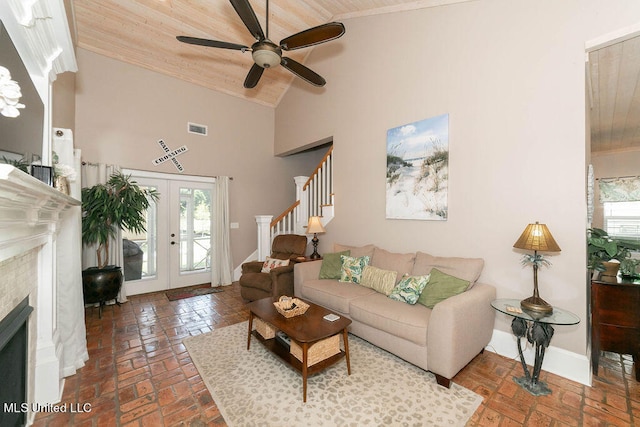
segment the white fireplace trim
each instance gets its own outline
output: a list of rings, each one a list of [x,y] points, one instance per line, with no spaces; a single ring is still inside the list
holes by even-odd
[[[34,402],[40,404],[55,403],[60,400],[64,383],[64,376],[70,374],[62,357],[67,345],[60,337],[58,312],[60,303],[68,304],[64,311],[76,309],[78,316],[83,320],[82,288],[79,264],[81,250],[80,231],[80,201],[62,193],[52,187],[9,165],[0,164],[0,262],[33,250],[38,250],[38,271],[34,297],[37,334],[35,353],[34,370],[35,383],[33,393]],[[81,366],[87,358],[85,341],[75,350],[76,343],[70,344],[79,357],[70,363]],[[78,263],[59,263],[58,250],[64,250],[65,257],[78,258]],[[77,280],[59,281],[60,273],[68,277],[77,277]],[[56,247],[59,239],[63,247]]]

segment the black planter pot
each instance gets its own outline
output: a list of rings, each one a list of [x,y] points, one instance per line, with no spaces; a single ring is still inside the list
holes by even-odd
[[[116,299],[116,303],[118,303],[116,298],[122,286],[123,278],[121,267],[117,266],[107,266],[104,268],[91,267],[82,271],[83,283],[83,292],[85,304],[92,304],[99,303],[99,315],[101,318],[102,308],[106,302],[112,300]]]

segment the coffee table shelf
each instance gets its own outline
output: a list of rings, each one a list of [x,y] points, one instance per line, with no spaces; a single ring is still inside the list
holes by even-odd
[[[251,333],[255,338],[265,346],[269,351],[278,356],[286,363],[299,372],[302,373],[303,369],[302,362],[293,355],[288,348],[278,342],[275,338],[265,339],[255,330]],[[307,374],[312,375],[323,370],[337,362],[346,355],[345,350],[340,350],[340,352],[321,361],[307,368]]]
[[[307,382],[308,376],[321,371],[345,357],[347,366],[347,372],[350,376],[350,364],[347,327],[351,324],[351,320],[344,317],[332,322],[324,319],[325,315],[332,313],[330,310],[307,301],[309,308],[304,314],[290,318],[286,318],[279,313],[274,306],[272,298],[266,298],[246,304],[250,312],[248,328],[247,350],[249,350],[252,336],[256,337],[267,349],[278,356],[282,361],[302,374],[303,384],[303,402],[306,402]],[[298,359],[283,345],[274,338],[265,339],[256,331],[252,331],[253,319],[258,318],[284,333],[301,347],[303,361]],[[345,349],[310,366],[306,366],[304,362],[308,360],[309,349],[315,344],[327,338],[342,334]]]

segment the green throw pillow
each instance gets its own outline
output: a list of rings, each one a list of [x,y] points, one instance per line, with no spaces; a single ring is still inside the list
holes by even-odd
[[[412,305],[417,302],[421,294],[430,281],[430,275],[423,276],[406,276],[402,278],[389,295],[389,298],[398,301],[405,302]]]
[[[332,253],[327,253],[323,254],[323,258],[321,268],[319,274],[319,279],[340,279],[341,275],[341,268],[342,264],[340,256],[343,255],[350,256],[350,250],[340,252]]]
[[[367,287],[374,289],[374,290],[387,296],[391,293],[394,288],[396,283],[397,271],[385,270],[369,265],[364,268],[360,285]]]
[[[369,264],[370,256],[364,256],[355,258],[349,256],[341,255],[341,276],[339,280],[341,282],[350,282],[359,284],[360,283],[364,267]]]
[[[428,284],[418,299],[418,303],[422,304],[429,308],[433,308],[438,303],[452,296],[458,295],[466,290],[471,282],[444,273],[435,268],[433,268],[430,273],[431,277]]]

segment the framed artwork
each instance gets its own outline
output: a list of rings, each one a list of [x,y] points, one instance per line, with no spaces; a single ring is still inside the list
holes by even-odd
[[[448,127],[449,115],[445,114],[387,130],[386,214],[386,219],[446,220],[448,215],[448,156],[449,152]]]

